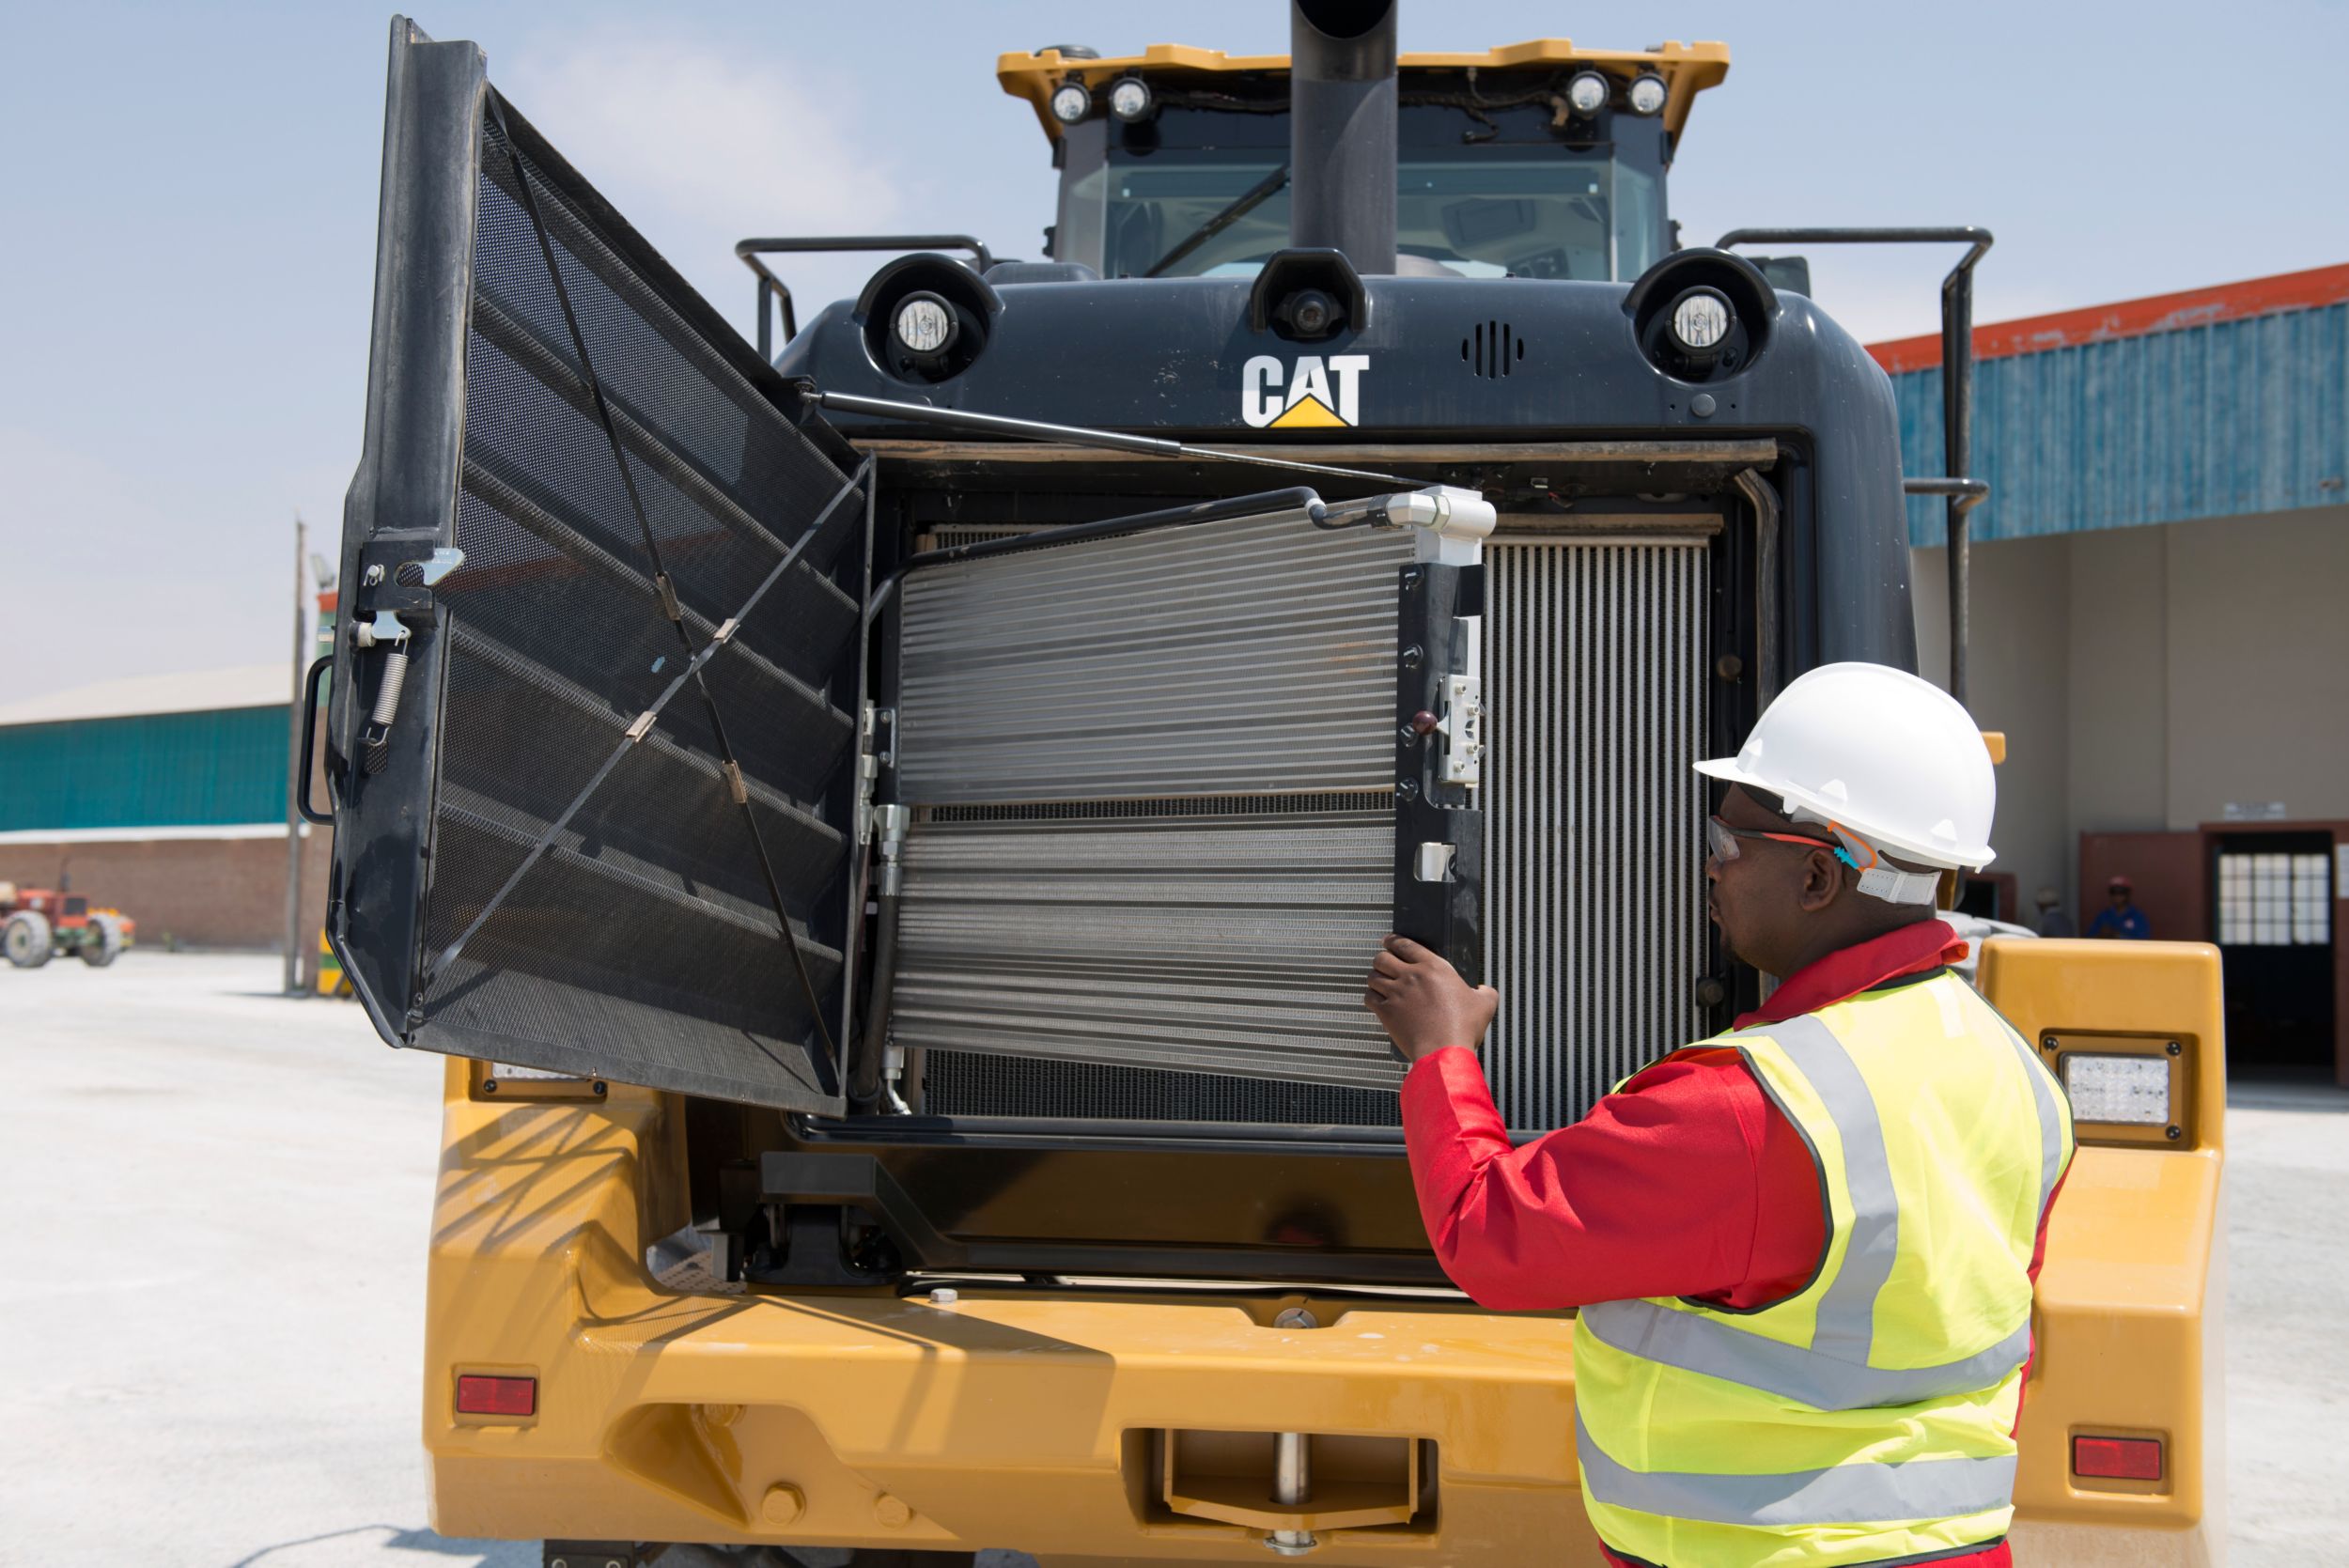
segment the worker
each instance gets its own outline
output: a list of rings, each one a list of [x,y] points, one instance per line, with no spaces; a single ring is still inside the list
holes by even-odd
[[[2038,912],[2036,934],[2043,938],[2072,938],[2077,935],[2072,917],[2061,907],[2061,893],[2054,886],[2043,886],[2037,893],[2035,903]]]
[[[1576,1444],[1587,1512],[1613,1563],[1684,1568],[1935,1561],[1937,1568],[2004,1568],[2031,1305],[2049,1211],[2073,1149],[2067,1107],[2054,1079],[2011,1027],[1949,967],[1968,952],[1935,909],[1943,871],[1988,863],[1995,787],[1987,750],[1963,707],[1925,681],[1885,666],[1843,662],[1804,674],[1768,706],[1738,756],[1697,765],[1731,787],[1707,826],[1709,908],[1729,951],[1780,983],[1734,1030],[1673,1052],[1629,1078],[1576,1125],[1514,1147],[1473,1054],[1500,1001],[1424,946],[1392,937],[1375,961],[1364,997],[1410,1066],[1402,1093],[1409,1160],[1425,1230],[1449,1277],[1488,1310],[1580,1309],[1575,1333]]]
[[[2151,936],[2150,920],[2142,909],[2135,906],[2133,881],[2125,876],[2115,875],[2108,882],[2108,908],[2099,911],[2091,924],[2087,935],[2097,939],[2148,939]]]

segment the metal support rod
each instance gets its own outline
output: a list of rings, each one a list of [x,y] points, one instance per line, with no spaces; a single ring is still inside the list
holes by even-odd
[[[982,273],[993,265],[993,256],[983,242],[969,235],[937,235],[750,238],[738,241],[734,252],[757,276],[756,344],[761,359],[771,364],[773,358],[769,304],[770,297],[779,302],[786,344],[798,333],[794,301],[788,287],[757,258],[760,255],[884,251],[908,252],[951,250],[970,252]]]
[[[1301,1507],[1311,1499],[1310,1436],[1300,1432],[1284,1432],[1274,1435],[1273,1502],[1285,1507]],[[1311,1550],[1318,1544],[1312,1530],[1291,1529],[1269,1531],[1265,1545],[1281,1555],[1300,1555]]]
[[[1159,457],[1228,461],[1358,480],[1404,489],[1416,489],[1423,483],[1391,474],[1253,454],[1196,447],[1172,439],[1050,423],[819,390],[811,395],[819,407],[842,411],[973,430],[1022,440],[1063,442]]]
[[[305,678],[308,662],[308,619],[304,599],[306,585],[306,525],[297,512],[293,609],[293,677],[289,719],[288,791],[286,814],[288,850],[286,902],[286,947],[283,970],[283,989],[287,995],[302,994],[303,925],[301,908],[303,857],[302,820],[299,804],[306,793],[311,759],[303,747]]]
[[[1941,287],[1941,350],[1946,479],[1966,488],[1938,490],[1909,489],[1908,492],[1946,496],[1945,534],[1948,554],[1949,690],[1962,705],[1967,701],[1969,598],[1968,513],[1987,496],[1987,484],[1969,475],[1972,407],[1972,279],[1975,267],[1995,241],[1990,230],[1973,225],[1932,227],[1741,228],[1725,233],[1717,243],[1724,251],[1738,244],[1963,243],[1968,247],[1945,278]]]

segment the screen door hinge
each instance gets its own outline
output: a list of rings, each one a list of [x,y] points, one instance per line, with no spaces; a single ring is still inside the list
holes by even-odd
[[[859,753],[855,808],[854,839],[859,845],[870,842],[874,831],[873,798],[881,768],[894,766],[895,710],[868,702],[862,706],[859,731]]]

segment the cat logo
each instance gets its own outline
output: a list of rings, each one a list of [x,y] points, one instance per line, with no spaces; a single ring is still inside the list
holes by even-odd
[[[1360,380],[1371,362],[1367,353],[1327,356],[1301,356],[1286,375],[1280,359],[1266,354],[1250,358],[1243,366],[1242,416],[1248,427],[1281,428],[1346,427],[1358,425]]]

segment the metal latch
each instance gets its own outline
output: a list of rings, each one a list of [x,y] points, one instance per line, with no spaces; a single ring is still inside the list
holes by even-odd
[[[1446,738],[1440,774],[1442,782],[1474,787],[1481,784],[1481,763],[1485,752],[1484,717],[1481,678],[1474,675],[1448,675],[1443,682],[1443,711],[1435,730]]]
[[[353,622],[353,645],[362,650],[380,646],[388,649],[376,699],[361,738],[361,763],[365,774],[380,773],[388,761],[388,735],[398,710],[409,664],[410,629],[391,608],[378,608],[369,617]],[[463,550],[439,546],[427,559],[406,561],[392,568],[378,561],[365,567],[362,576],[363,588],[375,591],[375,597],[411,598],[398,590],[421,590],[426,597],[423,610],[428,619],[429,590],[464,562]],[[413,567],[417,581],[412,583],[399,581]]]

